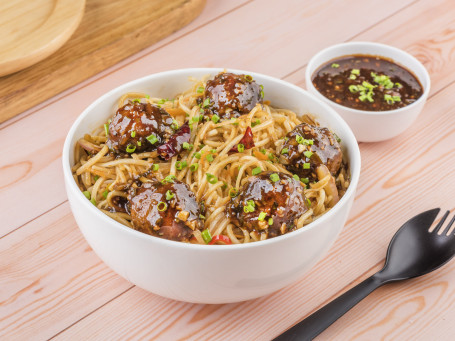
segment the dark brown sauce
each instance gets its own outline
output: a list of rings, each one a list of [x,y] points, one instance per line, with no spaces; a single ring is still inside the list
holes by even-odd
[[[351,55],[335,59],[325,64],[315,71],[312,78],[312,83],[321,94],[331,100],[341,105],[355,109],[370,111],[386,111],[404,107],[413,103],[423,94],[423,88],[418,79],[408,70],[390,60],[383,57],[367,55]]]

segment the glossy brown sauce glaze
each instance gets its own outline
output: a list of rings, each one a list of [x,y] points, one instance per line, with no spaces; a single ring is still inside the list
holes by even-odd
[[[257,103],[262,103],[263,99],[263,94],[262,87],[255,82],[250,75],[238,75],[230,73],[220,73],[212,80],[208,80],[205,88],[204,97],[200,99],[199,103],[204,111],[204,115],[210,116],[217,115],[222,119],[236,118],[242,115],[247,114],[255,107]]]
[[[249,177],[237,196],[230,201],[226,207],[226,215],[231,218],[233,223],[246,229],[250,232],[254,231],[260,234],[267,234],[268,238],[275,237],[284,234],[293,230],[296,224],[296,220],[308,209],[308,203],[304,193],[304,189],[300,182],[286,174],[278,172],[264,172],[256,176]]]
[[[129,200],[131,207],[131,214],[133,227],[137,230],[151,235],[177,241],[189,241],[193,231],[196,229],[200,230],[204,227],[200,218],[201,210],[194,194],[185,183],[174,179],[172,182],[164,181],[148,182],[137,188],[131,188],[129,196]]]
[[[109,133],[107,143],[110,150],[119,153],[127,153],[151,151],[155,149],[172,135],[174,131],[171,127],[173,123],[172,117],[163,109],[155,105],[148,103],[130,102],[117,110],[109,124]],[[146,139],[152,135],[156,136],[156,141],[153,139]]]
[[[321,94],[331,100],[341,105],[355,109],[371,111],[385,111],[400,108],[413,103],[423,94],[423,87],[415,76],[408,70],[388,59],[382,57],[367,55],[352,55],[335,59],[325,64],[315,71],[312,77],[312,83]]]
[[[279,157],[280,163],[284,164],[286,169],[302,178],[308,178],[309,181],[317,180],[316,170],[320,164],[326,165],[331,174],[335,175],[340,168],[342,161],[342,152],[336,136],[327,128],[315,126],[306,123],[302,123],[296,127],[286,135],[285,140],[281,148]]]

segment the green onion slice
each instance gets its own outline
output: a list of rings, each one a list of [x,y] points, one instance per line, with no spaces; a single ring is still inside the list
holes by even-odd
[[[261,221],[263,221],[266,217],[267,214],[264,212],[260,212],[259,217],[258,215],[258,220]]]
[[[238,144],[237,147],[238,152],[243,152],[245,150],[245,146],[242,144]]]
[[[278,174],[277,173],[273,173],[270,175],[270,179],[274,182],[276,182],[280,180],[280,178]]]
[[[212,239],[212,237],[209,230],[207,229],[206,229],[202,231],[201,235],[205,243],[208,244]]]
[[[187,167],[187,162],[185,161],[177,161],[176,164],[176,168],[177,170],[181,170],[186,167]]]
[[[157,206],[158,211],[162,212],[166,210],[167,208],[167,204],[164,202],[160,201]]]
[[[88,191],[84,191],[83,193],[86,198],[90,200],[91,196],[90,192]]]
[[[220,119],[218,115],[213,115],[211,119],[214,124],[215,122],[215,124],[219,122]]]
[[[169,189],[166,193],[166,200],[171,200],[175,195],[176,194],[172,193]]]
[[[198,168],[199,165],[195,163],[196,164],[192,164],[190,167],[191,172],[195,172],[199,169]]]
[[[105,123],[107,124],[104,124],[104,127],[106,136],[110,135],[109,134],[109,124]]]
[[[131,144],[128,144],[126,150],[127,153],[132,153],[136,150],[136,146]]]
[[[210,184],[214,184],[218,182],[218,178],[214,175],[209,173],[206,173],[207,180]]]
[[[260,174],[262,171],[261,167],[257,167],[252,170],[252,175],[254,176]]]
[[[152,144],[156,144],[154,143],[158,142],[158,138],[153,134],[150,135],[145,138]]]

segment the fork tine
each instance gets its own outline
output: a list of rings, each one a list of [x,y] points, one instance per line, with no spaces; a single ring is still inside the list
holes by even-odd
[[[442,234],[445,229],[445,228],[440,229],[443,225],[450,212],[451,211],[446,211],[441,219],[435,227],[430,231],[432,232],[436,232],[438,234]],[[441,231],[438,230],[442,229],[441,230]]]
[[[450,230],[452,225],[454,224],[455,220],[455,214],[450,221],[447,227],[447,234]],[[452,234],[453,236],[453,231]]]

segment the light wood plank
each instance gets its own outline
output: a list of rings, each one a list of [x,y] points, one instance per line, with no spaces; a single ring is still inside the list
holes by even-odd
[[[39,218],[12,234],[1,239],[0,248],[0,319],[0,340],[48,339],[70,325],[129,288],[133,285],[123,279],[108,268],[93,252],[78,229],[69,208],[69,204],[65,203]]]
[[[443,188],[455,188],[455,178],[451,176],[455,159],[455,152],[448,152],[447,146],[455,146],[455,98],[449,96],[455,89],[455,83],[432,98],[427,105],[426,113],[406,134],[401,140],[394,143],[401,148],[388,148],[380,144],[361,144],[362,155],[376,151],[388,150],[387,162],[377,162],[376,171],[362,173],[359,193],[367,192],[356,199],[349,221],[329,253],[304,279],[271,295],[244,303],[210,306],[187,304],[164,299],[135,288],[111,302],[59,335],[59,339],[86,339],[93,335],[105,339],[121,339],[127,336],[133,339],[148,338],[204,340],[243,339],[267,340],[277,335],[330,299],[378,270],[384,259],[389,241],[401,224],[417,212],[439,206],[455,211],[451,192]],[[360,304],[321,335],[320,340],[349,339],[406,339],[408,335],[419,336],[433,319],[438,319],[440,328],[427,333],[439,340],[448,340],[448,336],[455,334],[455,327],[449,320],[455,299],[455,262],[437,272],[417,280],[382,288]],[[447,132],[439,142],[432,145],[431,157],[421,161],[423,169],[434,167],[439,170],[438,176],[426,178],[423,185],[421,172],[414,172],[392,187],[387,185],[401,168],[412,167],[412,159],[403,160],[403,155],[411,155],[426,148],[428,139],[424,138],[428,131],[443,131]],[[113,316],[121,307],[127,307],[119,320]],[[413,321],[411,334],[408,329],[409,321]],[[432,191],[422,189],[432,187]]]
[[[270,1],[266,6],[263,1],[252,2],[191,33],[169,45],[165,46],[125,67],[91,83],[34,114],[3,129],[0,138],[0,145],[7,145],[12,141],[17,141],[16,152],[12,154],[6,149],[0,150],[0,201],[5,203],[1,209],[9,213],[0,229],[1,236],[60,203],[66,199],[61,179],[60,153],[63,140],[72,123],[82,110],[99,96],[115,86],[150,73],[174,68],[194,66],[225,66],[261,72],[280,77],[285,75],[306,62],[310,56],[325,45],[348,39],[356,34],[366,26],[383,19],[412,1],[403,1],[396,7],[380,6],[380,1],[361,2],[350,0],[342,3],[326,1],[311,2],[289,1],[288,6],[283,6],[280,2]],[[344,23],[344,16],[352,15],[352,9],[354,4],[359,18],[343,30],[335,28]],[[318,27],[321,36],[308,34],[304,35],[298,32],[310,32]],[[324,20],[328,17],[334,17],[333,26],[327,26]],[[17,136],[29,136],[34,138],[17,140]],[[21,209],[24,205],[29,208],[26,213]],[[302,42],[295,42],[296,37],[301,38]],[[203,46],[210,46],[208,51]]]

